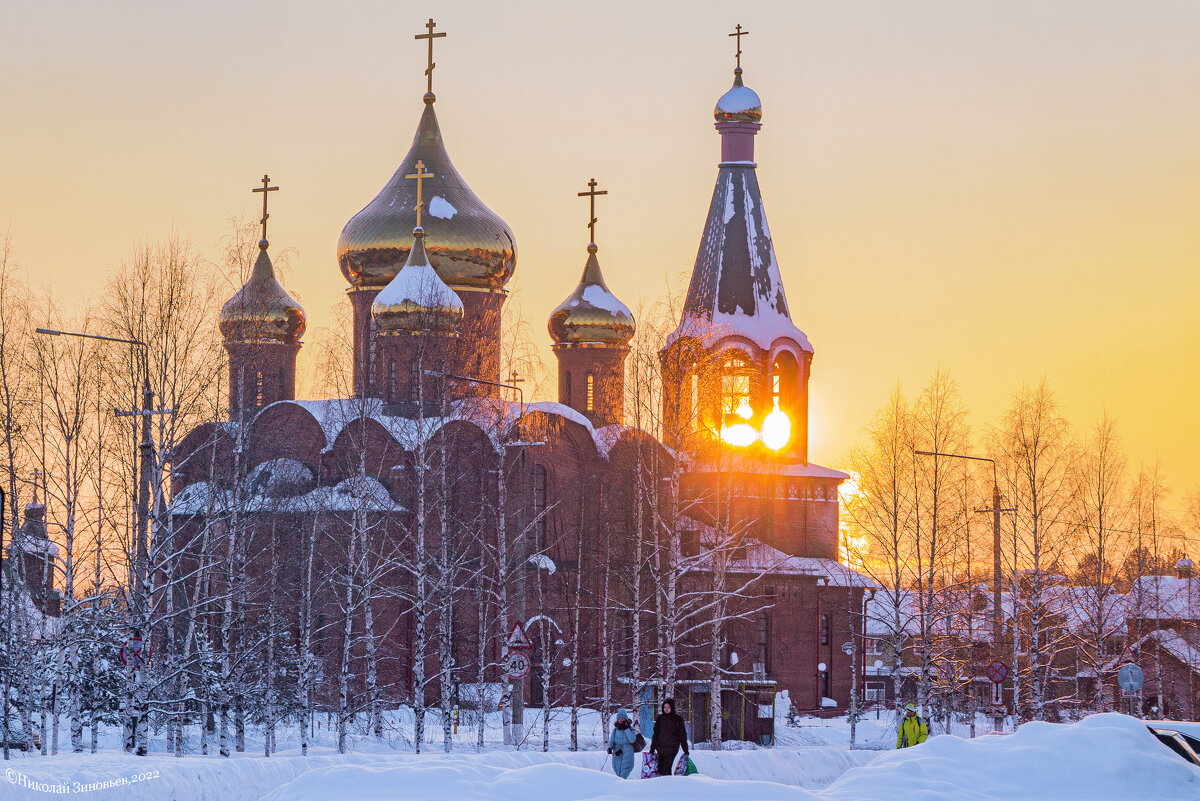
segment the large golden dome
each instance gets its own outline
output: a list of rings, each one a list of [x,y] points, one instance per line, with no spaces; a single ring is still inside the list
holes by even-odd
[[[268,241],[264,239],[259,242],[260,251],[247,283],[224,304],[219,315],[219,328],[228,342],[253,343],[297,344],[306,329],[305,312],[276,279],[268,252]]]
[[[428,260],[424,244],[424,232],[420,227],[413,229],[413,241],[406,264],[392,280],[376,296],[370,308],[377,332],[384,335],[404,333],[452,333],[464,316],[464,307],[460,298],[438,275]]]
[[[594,243],[588,246],[589,255],[580,282],[572,294],[554,309],[549,318],[548,328],[555,345],[592,345],[628,346],[635,332],[636,326],[632,312],[606,287],[596,255],[597,247]]]
[[[424,111],[411,146],[400,166],[376,197],[346,224],[338,242],[338,263],[347,280],[355,287],[383,287],[402,269],[412,244],[411,232],[416,224],[416,184],[404,177],[414,172],[416,163],[421,160],[432,175],[425,183],[424,195],[427,200],[422,222],[429,239],[428,255],[434,268],[447,284],[457,289],[467,288],[490,290],[502,289],[514,273],[516,261],[515,239],[509,226],[482,203],[455,169],[446,152],[434,110],[432,94],[426,94]]]

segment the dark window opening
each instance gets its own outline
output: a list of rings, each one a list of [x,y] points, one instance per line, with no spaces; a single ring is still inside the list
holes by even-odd
[[[820,616],[820,644],[824,645],[828,645],[830,641],[830,617],[827,613]]]
[[[572,385],[571,374],[569,371],[564,373],[563,382],[563,401],[565,405],[570,406],[572,405]]]
[[[532,473],[532,500],[534,520],[534,541],[535,552],[542,553],[546,547],[546,472],[544,467],[540,465],[534,465]]]

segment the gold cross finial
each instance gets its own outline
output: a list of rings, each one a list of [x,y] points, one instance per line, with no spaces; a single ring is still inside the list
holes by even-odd
[[[577,193],[579,197],[589,196],[590,211],[588,227],[589,229],[590,242],[595,244],[595,224],[597,221],[595,214],[595,200],[596,196],[608,194],[607,190],[596,191],[597,181],[592,177],[588,183],[589,191]]]
[[[447,36],[446,32],[434,33],[435,23],[433,19],[429,18],[426,25],[427,33],[415,35],[414,39],[419,40],[424,39],[428,40],[428,48],[427,67],[425,74],[427,77],[427,92],[432,94],[432,78],[433,70],[436,65],[433,59],[433,40],[436,38],[442,38]]]
[[[737,45],[735,57],[736,61],[736,68],[740,70],[740,59],[741,53],[740,38],[743,36],[748,35],[749,31],[743,31],[740,23],[736,25],[735,32],[728,34],[731,37],[736,37],[736,43]]]
[[[417,183],[417,203],[415,209],[417,213],[417,219],[416,223],[417,227],[421,227],[422,223],[422,212],[424,204],[423,199],[423,180],[434,177],[432,173],[426,171],[423,160],[419,160],[416,164],[416,173],[404,176],[409,179],[416,179]]]
[[[269,217],[267,206],[268,193],[272,191],[278,191],[279,187],[275,186],[270,186],[270,180],[268,175],[264,174],[261,182],[262,187],[252,189],[252,193],[263,193],[263,210],[260,222],[262,229],[261,239],[265,241],[267,238],[267,233],[266,224]]]

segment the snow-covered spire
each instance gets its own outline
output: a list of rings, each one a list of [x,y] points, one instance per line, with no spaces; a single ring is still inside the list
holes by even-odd
[[[742,335],[768,351],[776,338],[792,338],[804,351],[813,351],[805,335],[792,322],[760,192],[753,157],[753,138],[761,127],[761,104],[756,93],[743,85],[740,68],[735,71],[734,86],[718,102],[715,113],[717,129],[722,137],[722,160],[684,306],[681,324],[675,336],[687,335],[711,341],[729,335]]]

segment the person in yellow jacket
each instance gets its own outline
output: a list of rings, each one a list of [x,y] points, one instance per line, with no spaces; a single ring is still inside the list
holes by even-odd
[[[926,721],[916,714],[916,707],[910,703],[905,706],[906,713],[898,728],[897,747],[899,749],[919,744],[926,741],[928,734],[928,729]]]

